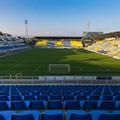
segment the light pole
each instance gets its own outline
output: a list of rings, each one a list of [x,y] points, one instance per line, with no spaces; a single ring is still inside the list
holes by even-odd
[[[28,20],[26,18],[25,20],[26,32],[27,44],[29,40],[28,35]]]
[[[88,22],[87,27],[87,32],[89,32],[90,26],[90,22]]]

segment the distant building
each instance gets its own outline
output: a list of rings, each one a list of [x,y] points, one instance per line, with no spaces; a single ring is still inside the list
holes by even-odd
[[[96,36],[102,35],[104,33],[102,32],[83,32],[83,37],[88,39],[92,38]]]

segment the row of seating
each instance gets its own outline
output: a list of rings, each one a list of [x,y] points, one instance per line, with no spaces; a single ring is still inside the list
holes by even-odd
[[[35,45],[36,47],[40,47],[52,45],[52,47],[64,47],[69,45],[69,47],[77,47],[82,48],[83,46],[82,42],[80,40],[76,40],[66,41],[64,43],[64,40],[51,41],[45,40],[39,40],[41,41],[37,41]],[[67,41],[67,45],[66,43]]]
[[[112,96],[119,96],[120,94],[120,86],[118,85],[115,86],[115,85],[106,86],[102,85],[98,86],[100,85],[90,85],[92,86],[88,85],[62,85],[64,86],[60,85],[17,85],[13,86],[13,85],[11,86],[7,85],[9,86],[0,86],[0,95],[5,95],[9,96],[20,95],[24,96],[27,95],[43,95],[45,94],[49,96],[54,95],[66,95],[64,96],[68,95],[72,95],[77,96],[75,95],[88,96],[109,96],[107,95]],[[50,91],[52,92],[49,92]]]
[[[120,39],[115,39],[113,40],[106,40],[98,41],[95,43],[87,47],[86,49],[92,51],[100,53],[105,54],[109,56],[115,56],[119,58],[120,58],[120,55],[117,53],[120,53],[120,42],[119,44]]]
[[[60,95],[50,95],[52,96],[45,95],[41,95],[37,96],[33,95],[24,95],[26,96],[17,95],[11,96],[1,95],[0,97],[0,101],[18,101],[25,100],[23,101],[28,100],[44,100],[48,101],[49,100],[63,100],[61,101],[68,100],[111,100],[120,101],[120,96],[97,96],[93,95],[89,96],[75,95],[77,96],[72,95],[68,95],[64,96]]]
[[[99,101],[101,102],[93,101],[82,101],[82,102],[74,100],[67,100],[63,102],[62,102],[58,100],[52,100],[47,102],[45,101],[22,101],[6,102],[0,102],[0,110],[25,110],[29,109],[34,110],[43,110],[50,109],[57,110],[55,109],[70,110],[81,110],[79,109],[88,110],[117,110],[115,109],[119,110],[120,108],[120,101],[119,103],[112,101]]]
[[[4,45],[0,46],[0,53],[7,53],[8,52],[20,50],[29,48],[30,47],[25,44],[19,44],[13,45],[15,44],[11,45]]]
[[[105,86],[99,85],[100,86],[95,85],[89,86],[91,85],[1,85],[0,88],[0,120],[55,120],[107,120],[120,120],[120,90],[120,86],[118,85],[114,86],[116,85]]]
[[[41,86],[37,86],[33,85],[34,86],[13,86],[11,90],[13,91],[14,89],[14,92],[12,92],[12,96],[13,95],[19,94],[20,91],[21,95],[31,95],[29,94],[36,95],[45,94],[49,95],[53,94],[51,95],[57,94],[68,95],[66,94],[70,95],[71,94],[76,95],[80,94],[78,95],[83,95],[87,96],[92,95],[99,95],[97,96],[104,95],[112,95],[110,96],[116,95],[120,95],[120,87],[118,86],[94,86],[96,85],[91,86],[87,85],[89,86],[85,85],[87,86],[83,85],[84,86],[80,85],[76,86],[72,85],[66,86],[68,85],[64,86],[56,86],[58,85],[54,86],[55,85],[49,86],[51,85],[43,86],[45,85]],[[50,91],[52,92],[49,92]]]
[[[9,112],[7,113],[6,111],[7,116],[8,115],[7,117],[0,113],[0,120],[120,120],[120,114],[119,112],[111,113],[102,113],[98,111],[98,112],[93,111],[88,113],[86,113],[82,111],[69,111],[65,112],[61,111],[47,111],[43,112],[33,111],[24,111],[24,114],[23,112],[19,113],[14,112],[14,113]]]

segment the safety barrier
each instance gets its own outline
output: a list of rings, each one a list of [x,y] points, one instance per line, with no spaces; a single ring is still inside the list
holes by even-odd
[[[72,84],[74,85],[77,84],[75,85],[80,84],[120,84],[120,76],[0,76],[0,84],[64,84],[62,85],[67,84]]]

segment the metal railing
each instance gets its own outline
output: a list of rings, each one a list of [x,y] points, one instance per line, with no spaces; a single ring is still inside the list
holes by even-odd
[[[103,85],[116,84],[120,84],[120,76],[113,76],[112,79],[108,80],[110,79],[103,80],[99,80],[95,79],[98,77],[96,76],[0,76],[0,84],[44,84],[48,85],[49,84],[54,85],[52,84],[58,85],[62,85],[71,84],[75,85],[84,84],[89,85],[96,84],[100,85],[103,84],[101,85],[105,84]]]

